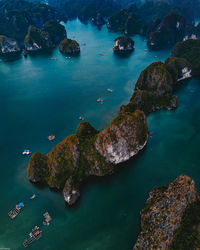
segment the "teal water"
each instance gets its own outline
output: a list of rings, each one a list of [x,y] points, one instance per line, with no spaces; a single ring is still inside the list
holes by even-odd
[[[27,179],[27,168],[29,157],[23,157],[21,153],[25,148],[46,153],[56,144],[70,134],[75,132],[79,122],[78,117],[83,116],[94,126],[98,129],[105,128],[115,116],[121,104],[127,103],[133,91],[134,85],[141,70],[157,59],[153,57],[158,54],[163,62],[171,51],[153,52],[146,51],[146,42],[139,36],[133,37],[136,49],[129,58],[120,58],[114,55],[112,51],[113,41],[118,34],[107,32],[105,27],[100,31],[90,25],[86,26],[77,21],[72,21],[67,24],[68,37],[76,39],[80,44],[86,43],[86,47],[81,45],[81,53],[79,57],[68,60],[55,49],[51,54],[39,55],[25,59],[0,64],[0,113],[1,117],[0,130],[0,198],[0,248],[5,247],[12,249],[23,249],[22,245],[23,241],[34,226],[42,223],[42,215],[46,210],[52,215],[53,221],[49,227],[43,227],[43,237],[29,248],[35,250],[87,250],[127,250],[132,248],[139,231],[139,213],[150,190],[157,185],[167,184],[180,174],[184,173],[189,175],[198,182],[200,181],[199,163],[200,117],[200,81],[196,79],[186,81],[177,93],[180,99],[180,104],[178,110],[156,112],[148,117],[149,128],[153,133],[153,137],[149,142],[145,151],[139,156],[123,165],[113,176],[89,181],[83,188],[81,199],[77,206],[70,208],[66,206],[61,193],[54,192],[45,187],[38,187],[30,183]],[[7,215],[8,211],[21,201],[25,202],[25,206],[22,212],[15,220],[11,221]],[[47,141],[47,136],[52,133],[56,135],[56,140],[52,142]],[[103,106],[95,101],[100,97],[105,100]],[[34,192],[38,197],[32,202],[29,198]],[[106,88],[114,89],[114,93],[107,93]],[[50,60],[54,56],[58,60]],[[104,52],[105,56],[97,55]]]

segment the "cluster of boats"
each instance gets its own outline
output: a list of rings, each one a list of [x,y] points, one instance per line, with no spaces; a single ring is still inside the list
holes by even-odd
[[[23,245],[25,247],[27,247],[36,240],[40,239],[42,236],[42,231],[40,227],[36,226],[35,226],[29,234],[30,237],[29,238],[24,240]]]

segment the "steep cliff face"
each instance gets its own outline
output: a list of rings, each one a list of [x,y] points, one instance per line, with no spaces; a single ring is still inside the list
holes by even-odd
[[[146,118],[143,112],[138,110],[131,114],[131,113],[120,115],[112,121],[108,128],[100,132],[96,130],[87,122],[80,123],[77,129],[76,135],[69,136],[51,150],[48,154],[44,155],[38,153],[34,153],[30,160],[28,170],[28,176],[31,182],[46,182],[51,188],[63,189],[63,194],[67,203],[71,205],[76,202],[76,201],[80,195],[80,185],[85,178],[89,176],[102,176],[113,173],[115,165],[126,161],[139,152],[146,144],[148,136],[148,131]]]
[[[199,38],[199,33],[197,29],[182,16],[174,12],[171,12],[163,19],[161,23],[156,26],[154,30],[150,33],[149,34],[147,43],[150,49],[161,49],[173,46],[176,42],[189,39],[197,39],[198,36]]]
[[[117,38],[114,41],[114,46],[113,48],[114,52],[118,53],[125,52],[130,52],[134,50],[134,41],[130,38],[125,36],[121,36]]]
[[[168,109],[172,109],[177,107],[178,101],[177,97],[172,97],[173,85],[173,79],[171,75],[168,71],[164,63],[160,62],[156,62],[147,67],[144,71],[142,71],[135,86],[135,90],[130,100],[129,104],[125,106],[125,105],[121,106],[120,112],[129,111],[131,112],[137,109],[141,109],[147,114],[153,111],[158,110],[164,108]]]
[[[198,40],[190,39],[192,40],[187,40],[176,44],[172,51],[172,56],[186,59],[191,65],[192,67],[192,74],[196,76],[200,76],[200,39],[196,39]]]
[[[25,47],[27,51],[32,52],[45,49],[51,49],[55,47],[65,36],[66,38],[66,31],[64,26],[55,21],[50,21],[46,23],[42,29],[37,28],[34,26],[30,26],[28,30],[28,33],[25,38]]]
[[[189,177],[185,175],[181,175],[171,183],[165,187],[157,188],[151,191],[147,200],[144,208],[141,212],[141,232],[133,249],[169,249],[172,242],[177,229],[180,227],[183,215],[185,211],[190,205],[199,200],[199,197],[195,185],[194,181]]]
[[[114,164],[118,164],[123,162],[129,159],[140,151],[146,145],[147,141],[147,137],[148,131],[147,124],[145,121],[145,117],[144,113],[138,110],[133,113],[127,114],[122,114],[113,120],[108,128],[104,130],[99,133],[95,142],[95,146],[99,153],[105,158],[107,162],[110,162]]]
[[[19,53],[21,49],[20,48],[16,40],[11,38],[9,38],[5,36],[0,36],[0,54],[3,55],[8,55],[12,54]]]
[[[60,52],[64,54],[71,54],[71,55],[75,54],[79,54],[80,52],[80,46],[77,41],[66,38],[62,41],[61,42],[59,48]]]

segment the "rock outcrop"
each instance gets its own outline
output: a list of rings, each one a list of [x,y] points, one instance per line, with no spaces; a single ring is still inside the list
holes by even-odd
[[[79,124],[76,134],[69,136],[51,150],[48,154],[44,155],[37,153],[33,154],[30,160],[28,170],[28,177],[33,183],[41,182],[45,182],[52,188],[63,189],[63,194],[66,202],[70,205],[74,204],[80,195],[80,187],[83,180],[89,176],[104,176],[113,172],[117,164],[127,161],[146,146],[148,135],[148,129],[145,114],[141,111],[138,110],[133,113],[128,113],[117,116],[111,123],[108,128],[100,132],[96,130],[87,122],[83,122]]]
[[[181,175],[171,183],[168,185],[160,188],[156,188],[150,192],[149,196],[147,200],[144,208],[141,212],[141,232],[133,249],[169,249],[172,242],[177,229],[179,228],[181,224],[182,218],[186,209],[192,204],[198,201],[199,197],[196,189],[194,181],[189,177],[185,175]]]
[[[121,36],[117,38],[114,41],[114,46],[113,48],[114,52],[119,53],[130,52],[134,50],[134,41],[130,38],[125,36]]]
[[[66,38],[66,31],[64,26],[55,21],[50,21],[46,23],[42,29],[37,28],[34,26],[30,26],[28,30],[28,33],[25,38],[25,49],[29,52],[33,52],[46,49],[53,49],[65,36]]]
[[[178,100],[176,96],[172,96],[173,86],[173,80],[172,76],[168,71],[164,63],[160,62],[156,62],[147,67],[144,71],[142,71],[137,82],[135,86],[135,90],[130,100],[129,104],[125,106],[125,105],[121,106],[120,112],[127,112],[127,111],[131,112],[137,109],[141,109],[147,114],[153,111],[155,111],[163,108],[168,109],[172,109],[176,108],[178,104]]]
[[[190,23],[182,16],[174,12],[171,12],[165,17],[163,19],[148,36],[148,40],[147,44],[150,49],[162,49],[170,47],[175,45],[175,43],[183,40],[192,39],[196,39],[199,37],[199,33],[197,28],[195,27]]]
[[[61,42],[59,48],[60,52],[64,54],[66,54],[75,55],[80,53],[80,46],[77,41],[66,38],[62,41]]]
[[[4,55],[3,56],[19,53],[21,50],[16,40],[12,38],[9,38],[5,36],[0,36],[0,55]]]
[[[176,44],[172,51],[172,56],[174,57],[183,58],[191,65],[192,69],[192,75],[198,76],[199,78],[200,74],[200,39],[194,40],[195,39],[191,39],[189,40],[183,41]]]

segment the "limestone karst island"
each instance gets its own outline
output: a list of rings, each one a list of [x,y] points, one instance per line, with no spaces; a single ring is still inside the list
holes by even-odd
[[[0,135],[1,172],[0,179],[1,201],[0,249],[67,250],[147,250],[151,249],[168,250],[200,250],[200,162],[199,158],[200,146],[200,0],[0,0],[0,104],[1,112]]]

